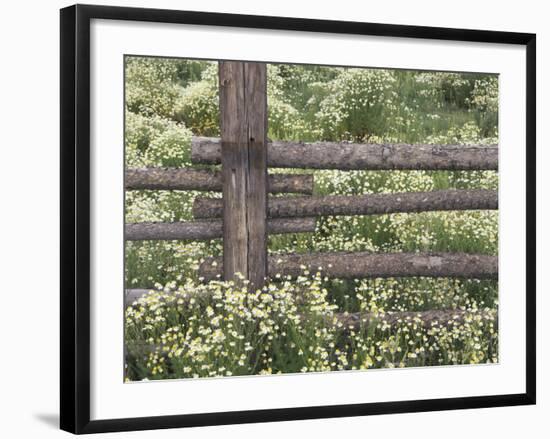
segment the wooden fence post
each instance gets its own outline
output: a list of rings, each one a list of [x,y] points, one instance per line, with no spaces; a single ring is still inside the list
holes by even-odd
[[[250,281],[250,290],[261,288],[267,275],[267,112],[266,64],[261,63],[234,62],[219,62],[221,130],[223,213],[223,275],[225,280],[236,280],[236,273],[240,273]]]

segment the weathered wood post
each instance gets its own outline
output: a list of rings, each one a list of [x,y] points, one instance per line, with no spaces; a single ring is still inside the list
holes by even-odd
[[[236,273],[240,273],[249,280],[251,290],[261,288],[267,275],[267,110],[266,65],[262,63],[236,62],[219,62],[221,130],[223,213],[223,275],[225,280],[236,280]]]

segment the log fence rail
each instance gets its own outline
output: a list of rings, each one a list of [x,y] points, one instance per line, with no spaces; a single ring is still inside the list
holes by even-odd
[[[225,61],[219,63],[219,73],[221,138],[192,137],[191,160],[194,165],[208,165],[208,169],[190,168],[158,168],[128,169],[125,174],[125,190],[187,190],[222,193],[222,198],[196,197],[193,208],[194,221],[170,223],[134,223],[125,225],[125,240],[205,240],[222,238],[224,255],[220,258],[207,258],[199,267],[199,276],[206,281],[218,279],[239,281],[238,272],[250,281],[249,288],[259,289],[267,279],[277,276],[296,278],[306,269],[316,273],[321,268],[323,276],[352,279],[419,276],[488,279],[498,279],[498,256],[458,253],[341,253],[267,255],[267,234],[315,232],[315,217],[330,215],[370,215],[458,210],[498,210],[498,191],[477,189],[342,196],[338,195],[315,196],[313,175],[301,173],[268,174],[268,167],[300,169],[373,170],[450,170],[455,171],[498,170],[498,145],[467,145],[360,144],[345,142],[320,142],[312,143],[267,141],[267,118],[266,65],[262,63]],[[435,320],[462,319],[465,313],[459,310],[433,310],[420,313],[408,312],[395,313],[388,321],[394,322],[401,317],[413,318],[417,314],[426,325]],[[376,318],[351,314],[340,319],[353,327]],[[126,290],[126,303],[130,304],[151,290],[141,289]],[[267,196],[273,194],[297,194],[301,196]],[[221,170],[212,168],[221,164]]]

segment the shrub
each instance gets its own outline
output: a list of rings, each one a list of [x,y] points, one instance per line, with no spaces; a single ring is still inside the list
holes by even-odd
[[[340,75],[329,84],[330,94],[321,102],[319,111],[316,116],[321,128],[324,139],[340,139],[356,141],[367,140],[373,136],[381,136],[386,133],[388,120],[397,111],[394,102],[397,94],[394,88],[396,80],[393,72],[385,70],[353,69],[345,69]]]
[[[219,112],[219,97],[218,86],[217,65],[211,63],[203,72],[201,76],[201,80],[190,84],[183,90],[178,98],[174,115],[175,119],[182,122],[192,131],[194,135],[205,136],[218,136],[220,119]]]
[[[140,57],[127,57],[125,67],[127,87],[125,91],[126,107],[129,111],[149,117],[158,116],[168,118],[173,117],[174,107],[180,93],[180,88],[177,83],[177,75],[178,71],[176,63],[172,60]]]
[[[189,164],[190,152],[191,132],[184,125],[155,115],[149,117],[127,111],[126,114],[125,141],[126,167],[149,167],[153,166],[170,167],[177,167]]]
[[[497,136],[498,122],[498,77],[494,76],[487,76],[482,79],[476,80],[471,96],[468,102],[472,111],[474,111],[476,120],[484,137],[493,137]]]

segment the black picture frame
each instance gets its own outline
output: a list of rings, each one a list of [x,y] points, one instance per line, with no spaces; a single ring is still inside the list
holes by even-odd
[[[536,34],[505,32],[306,19],[119,7],[76,5],[61,9],[61,58],[60,62],[61,98],[60,125],[61,135],[61,273],[61,350],[60,424],[63,430],[75,433],[90,433],[276,421],[459,409],[536,404],[536,317],[535,313],[536,259],[535,229],[536,203],[535,181],[536,135]],[[188,414],[120,419],[90,420],[90,133],[90,23],[91,19],[121,20],[316,32],[430,39],[522,45],[526,47],[526,155],[527,162],[526,247],[526,392],[517,394],[324,406],[214,413]]]

